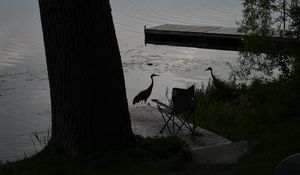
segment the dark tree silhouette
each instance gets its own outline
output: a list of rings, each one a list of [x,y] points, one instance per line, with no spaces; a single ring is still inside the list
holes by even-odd
[[[44,40],[50,87],[52,116],[52,135],[47,148],[73,154],[92,151],[99,148],[118,147],[125,147],[133,145],[134,139],[131,127],[125,88],[125,84],[120,55],[110,8],[109,0],[91,0],[87,1],[79,0],[39,0],[41,18]]]

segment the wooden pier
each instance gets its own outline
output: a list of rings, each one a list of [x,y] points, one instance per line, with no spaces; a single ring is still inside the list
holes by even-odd
[[[143,136],[144,137],[164,137],[171,136],[167,129],[162,133],[159,132],[162,127],[163,127],[164,123],[163,119],[161,115],[157,109],[148,105],[144,105],[146,106],[134,107],[129,108],[130,113],[131,115],[131,119],[132,127],[134,134]],[[231,141],[225,138],[214,133],[204,129],[205,128],[196,127],[196,132],[201,135],[196,136],[192,136],[190,132],[187,128],[183,127],[181,131],[179,132],[177,136],[184,140],[189,146],[190,150],[197,150],[203,148],[214,146],[223,145],[227,145],[232,143]]]
[[[245,33],[239,32],[237,27],[232,27],[210,26],[191,26],[183,25],[166,24],[150,28],[145,28],[144,32],[145,34],[145,44],[156,44],[167,45],[182,46],[204,48],[226,50],[237,51],[241,49],[242,43],[243,38],[247,36]],[[283,39],[281,38],[272,37],[272,42],[275,42],[279,44],[283,43]]]
[[[245,154],[248,150],[248,141],[233,142],[223,137],[205,129],[204,128],[196,127],[195,130],[198,134],[192,135],[187,128],[183,127],[177,136],[185,141],[191,154],[192,154],[194,163],[214,165],[231,165],[237,163],[240,157]],[[131,119],[132,128],[135,135],[140,135],[144,137],[150,137],[154,138],[159,137],[164,137],[171,136],[167,129],[162,133],[159,132],[164,125],[164,121],[160,113],[157,108],[149,105],[142,105],[144,106],[132,107],[129,108]],[[196,174],[200,172],[198,170]]]

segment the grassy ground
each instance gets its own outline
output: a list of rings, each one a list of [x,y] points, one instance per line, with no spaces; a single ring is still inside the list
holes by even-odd
[[[40,175],[61,174],[65,175],[72,174],[84,174],[88,175],[97,174],[198,174],[206,175],[221,174],[248,175],[269,175],[274,174],[276,166],[281,160],[294,153],[300,152],[300,116],[298,84],[291,84],[287,82],[275,81],[266,83],[257,81],[248,86],[244,86],[230,85],[233,90],[234,98],[227,100],[222,97],[222,93],[218,92],[213,86],[196,90],[196,118],[197,124],[205,128],[235,141],[244,140],[248,140],[253,143],[249,152],[241,158],[237,164],[233,165],[201,165],[191,161],[190,153],[184,149],[184,142],[177,138],[172,137],[168,138],[146,138],[137,137],[137,147],[134,149],[123,151],[110,150],[100,151],[92,155],[72,157],[65,155],[57,155],[41,154],[28,159],[23,160],[13,163],[8,163],[0,166],[0,175]]]
[[[226,100],[222,99],[222,94],[211,85],[206,88],[198,89],[196,95],[196,108],[197,124],[205,128],[228,138],[234,141],[244,140],[248,140],[254,143],[249,153],[242,157],[238,163],[233,166],[232,174],[249,174],[263,175],[274,174],[276,166],[281,160],[294,153],[300,152],[300,143],[299,139],[300,135],[299,89],[294,84],[286,81],[284,82],[279,80],[266,83],[258,81],[254,81],[250,86],[244,86],[230,85],[235,97],[234,99]]]
[[[3,175],[53,175],[51,174],[60,175],[75,175],[114,174],[172,174],[176,172],[184,171],[189,162],[189,153],[184,149],[184,142],[179,139],[174,137],[164,138],[153,138],[155,139],[137,137],[137,148],[129,150],[123,151],[110,150],[100,151],[92,155],[80,156],[73,157],[66,155],[55,155],[46,153],[37,155],[31,158],[26,159],[13,163],[7,163],[3,165],[0,165],[0,174]]]
[[[128,174],[132,175],[136,174],[151,175],[164,175],[168,174],[177,175],[193,175],[197,174],[206,175],[228,175],[232,169],[232,165],[205,165],[194,162],[191,154],[183,141],[175,137],[161,138],[144,138],[137,136],[137,148],[124,151],[109,150],[99,151],[95,154],[82,156],[70,156],[62,154],[56,154],[56,155],[44,153],[17,162],[0,165],[0,175],[80,175],[93,175]]]
[[[298,139],[300,136],[300,131],[299,127],[300,121],[287,123],[280,125],[272,131],[266,132],[262,137],[261,135],[260,143],[255,145],[249,153],[243,157],[241,159],[235,167],[232,174],[236,175],[240,174],[247,175],[257,174],[266,175],[273,175],[276,167],[280,161],[292,154],[300,152],[300,140]]]

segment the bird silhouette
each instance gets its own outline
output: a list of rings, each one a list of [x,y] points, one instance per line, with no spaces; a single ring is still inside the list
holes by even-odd
[[[151,94],[154,82],[153,79],[154,76],[158,76],[160,75],[152,74],[151,77],[151,85],[146,89],[142,91],[137,95],[135,97],[133,100],[133,106],[135,103],[139,103],[140,101],[144,101],[145,104],[148,98]]]
[[[210,71],[213,81],[213,84],[218,91],[222,94],[222,97],[224,101],[231,99],[232,99],[233,95],[232,89],[221,80],[215,77],[213,73],[213,69],[210,67],[208,67],[208,68],[204,70],[206,71]]]

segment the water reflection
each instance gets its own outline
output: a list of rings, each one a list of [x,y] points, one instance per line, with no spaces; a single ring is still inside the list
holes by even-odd
[[[137,93],[149,85],[149,76],[153,73],[160,74],[153,88],[152,93],[149,99],[154,98],[165,101],[165,88],[180,87],[184,88],[191,83],[201,84],[207,82],[209,75],[204,69],[211,65],[224,79],[228,74],[225,69],[225,63],[234,61],[237,56],[237,52],[209,50],[192,48],[150,45],[144,46],[144,24],[150,27],[167,23],[193,25],[207,25],[234,26],[236,21],[241,17],[241,5],[239,0],[184,0],[111,0],[118,41],[120,47],[126,84],[129,105]],[[42,35],[37,0],[31,0],[22,1],[16,0],[0,0],[0,7],[0,160],[14,160],[24,157],[24,153],[33,153],[34,149],[31,141],[31,134],[34,130],[41,131],[47,130],[50,124],[50,99]]]

